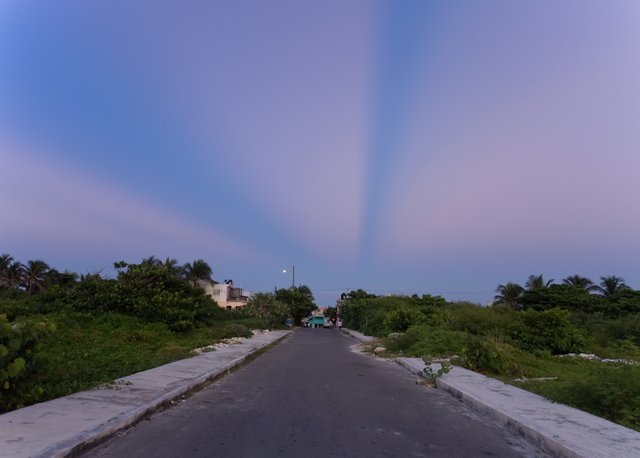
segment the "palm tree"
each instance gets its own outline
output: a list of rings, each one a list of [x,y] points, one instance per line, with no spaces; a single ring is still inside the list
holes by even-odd
[[[544,279],[542,274],[539,275],[530,275],[525,285],[528,291],[531,291],[539,289],[548,288],[555,280],[551,279],[545,283]]]
[[[601,281],[600,286],[596,286],[595,289],[601,296],[606,297],[612,296],[616,293],[631,288],[623,281],[625,280],[614,275],[609,276],[604,276],[600,277]]]
[[[524,290],[522,286],[516,283],[509,282],[506,284],[499,284],[496,290],[498,294],[494,297],[495,303],[503,303],[515,308],[518,306],[518,302]]]
[[[183,272],[184,278],[192,282],[194,286],[197,285],[198,280],[211,280],[212,274],[212,270],[208,263],[202,259],[199,259],[192,262],[194,263],[186,263],[183,268]]]
[[[583,277],[579,275],[572,275],[563,279],[563,284],[580,288],[588,292],[596,291],[597,286],[589,278]]]
[[[7,286],[12,289],[18,289],[23,282],[25,269],[23,264],[19,262],[13,262],[9,267],[7,274]]]
[[[7,286],[8,280],[7,282],[7,278],[8,271],[13,261],[13,257],[8,254],[2,254],[0,257],[0,286]]]
[[[34,288],[43,289],[45,285],[45,276],[50,267],[44,261],[38,260],[31,260],[23,267],[24,275],[24,281],[26,289],[29,295],[31,295]]]
[[[153,255],[152,255],[147,258],[143,258],[141,262],[141,264],[145,264],[151,266],[158,266],[162,264],[162,262],[157,258]]]
[[[183,266],[179,265],[177,260],[176,259],[167,257],[164,262],[164,266],[173,273],[177,276],[180,276],[183,271]]]
[[[67,288],[75,285],[78,280],[78,274],[65,270],[64,272],[60,272],[54,268],[49,269],[44,276],[45,284],[48,287],[55,285],[63,288]]]
[[[24,267],[20,262],[12,262],[14,258],[7,255],[3,255],[2,258],[3,267],[0,271],[0,283],[10,289],[17,289],[23,281]],[[8,258],[4,257],[8,256]]]

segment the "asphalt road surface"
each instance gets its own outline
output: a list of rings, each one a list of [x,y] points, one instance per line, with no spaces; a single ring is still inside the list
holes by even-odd
[[[246,365],[170,408],[141,422],[133,428],[86,452],[84,456],[100,457],[418,457],[547,456],[528,443],[503,429],[489,419],[470,410],[443,391],[416,384],[416,379],[397,364],[355,351],[356,340],[330,329],[299,329],[284,341]]]

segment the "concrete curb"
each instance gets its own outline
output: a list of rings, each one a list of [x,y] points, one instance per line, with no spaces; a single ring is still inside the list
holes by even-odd
[[[526,425],[517,419],[497,409],[493,406],[463,391],[452,386],[441,378],[436,380],[436,386],[451,394],[451,395],[476,411],[492,418],[500,424],[523,437],[530,442],[548,451],[555,457],[570,458],[579,458],[587,456],[582,454],[577,451],[565,446],[558,440],[558,436],[552,432],[543,430]]]
[[[357,331],[352,330],[344,328],[341,331],[342,333],[351,337],[363,343],[370,343],[375,340],[375,338],[370,336],[367,336]]]
[[[426,366],[423,361],[416,358],[396,358],[395,360],[398,364],[406,369],[411,373],[418,376],[423,377],[424,373],[423,371]]]
[[[64,445],[61,450],[58,445],[44,451],[43,456],[60,457],[68,456],[108,439],[122,430],[134,425],[146,416],[151,414],[163,408],[179,397],[197,390],[213,380],[221,376],[226,372],[240,365],[252,355],[266,347],[277,344],[290,335],[288,333],[271,341],[255,347],[245,354],[234,359],[222,367],[201,376],[156,399],[151,403],[133,410],[129,415],[113,419],[108,423],[93,430],[81,433],[87,438],[80,443],[74,440],[68,445]]]
[[[216,370],[197,378],[186,384],[153,400],[152,402],[134,409],[121,416],[114,418],[92,430],[84,431],[75,437],[63,443],[56,444],[43,452],[42,456],[55,458],[69,456],[111,438],[119,432],[136,424],[145,417],[168,406],[171,402],[186,394],[195,391],[226,372],[241,364],[249,357],[260,349],[278,342],[286,337],[286,335],[273,342],[265,344],[244,355],[233,360],[228,364]]]
[[[180,380],[173,389],[166,391],[160,391],[157,396],[138,405],[120,412],[111,418],[88,429],[83,430],[53,444],[37,450],[29,450],[25,447],[12,451],[1,445],[15,441],[23,441],[24,438],[15,439],[3,437],[0,432],[0,449],[4,448],[4,452],[0,452],[2,457],[62,457],[76,454],[112,437],[121,431],[135,424],[147,416],[161,409],[182,396],[198,389],[232,369],[240,365],[257,352],[271,345],[277,344],[290,335],[291,331],[275,331],[273,338],[249,347],[246,351],[212,370],[203,372],[189,379]],[[27,418],[20,422],[19,418],[21,411],[31,408],[27,407],[0,416],[0,427],[5,417],[14,416],[7,420],[8,425],[22,423],[29,425],[31,418]],[[67,399],[77,401],[84,395],[88,397],[96,394],[96,390],[76,393],[58,400]],[[154,371],[191,360],[200,357],[198,356],[149,370]],[[146,371],[122,378],[119,382],[126,382],[130,379],[141,376],[150,371]],[[35,433],[39,425],[37,423],[32,425]],[[85,408],[79,400],[78,405],[81,410]],[[42,403],[30,407],[35,408],[48,403]],[[217,352],[212,352],[204,355],[212,355]],[[59,400],[47,401],[51,403]],[[80,415],[87,415],[85,411]],[[251,339],[246,342],[251,343]]]
[[[436,379],[436,385],[473,409],[492,418],[503,426],[519,434],[529,441],[549,451],[553,456],[570,458],[581,457],[640,457],[640,433],[596,416],[562,404],[557,404],[535,394],[460,367],[453,367],[450,373]],[[415,375],[424,376],[425,363],[419,358],[397,358],[396,362]],[[431,364],[434,372],[440,368],[440,364]]]

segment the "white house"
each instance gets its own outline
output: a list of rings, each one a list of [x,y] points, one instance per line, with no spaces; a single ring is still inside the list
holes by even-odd
[[[242,291],[244,289],[234,287],[232,280],[226,280],[222,283],[215,283],[211,281],[203,280],[199,280],[198,283],[205,291],[209,295],[216,301],[219,306],[223,308],[232,309],[246,305],[248,300],[254,293]]]

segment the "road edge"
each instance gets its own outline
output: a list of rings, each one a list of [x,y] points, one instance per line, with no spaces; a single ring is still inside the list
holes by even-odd
[[[583,429],[588,429],[594,434],[605,435],[611,443],[607,446],[609,451],[605,453],[591,449],[585,445],[576,443],[560,432],[541,425],[529,422],[520,415],[509,412],[478,397],[462,388],[455,386],[455,378],[447,381],[449,374],[437,378],[435,382],[437,388],[444,391],[473,410],[492,419],[507,429],[523,438],[527,441],[556,457],[571,458],[590,456],[604,456],[636,457],[638,449],[637,433],[625,427],[588,413],[559,403],[555,403],[543,397],[500,381],[460,367],[454,367],[452,371],[461,371],[494,383],[498,383],[506,387],[514,393],[523,392],[529,397],[540,398],[541,407],[546,408],[543,404],[557,405],[565,410],[559,416],[565,417],[565,421],[572,421],[572,411],[578,415],[575,419],[589,417],[593,423],[590,429],[583,425]],[[412,358],[400,357],[395,359],[396,363],[418,377],[425,378],[425,364],[420,358]],[[634,434],[635,445],[627,442],[629,433]],[[433,363],[430,369],[434,372],[440,368],[439,363]],[[612,431],[619,432],[619,437],[614,436]],[[614,455],[608,455],[613,450]],[[491,387],[487,388],[492,391]]]
[[[225,375],[230,371],[253,360],[265,351],[278,344],[291,335],[291,331],[271,341],[264,343],[249,350],[245,354],[234,359],[224,366],[194,379],[176,389],[161,396],[149,403],[136,409],[132,410],[121,416],[116,417],[92,430],[85,431],[64,442],[55,444],[42,452],[39,457],[47,457],[58,458],[75,456],[108,440],[124,430],[132,427],[148,416],[170,406],[173,401],[185,395],[193,393],[201,389],[206,385]]]

